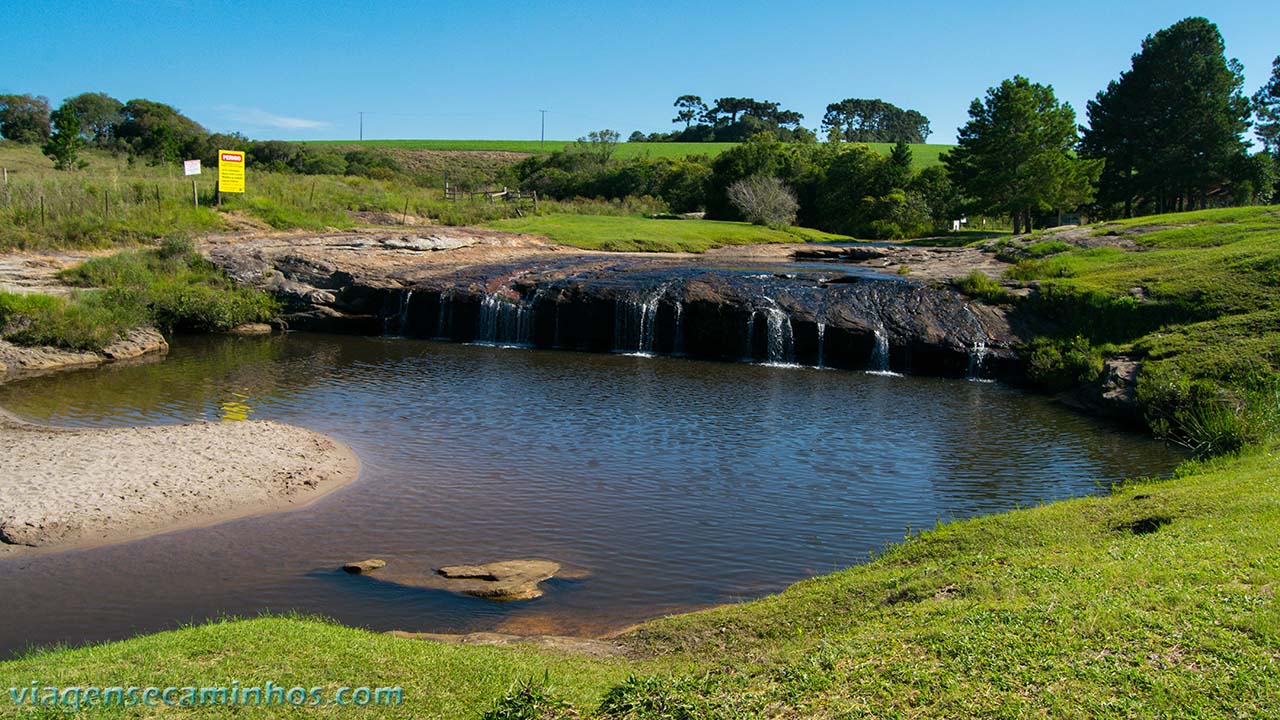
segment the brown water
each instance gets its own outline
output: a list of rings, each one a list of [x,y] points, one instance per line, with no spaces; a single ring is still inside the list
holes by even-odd
[[[912,528],[1097,491],[1126,476],[1166,473],[1180,458],[1161,444],[1100,425],[1041,399],[999,385],[823,370],[469,346],[408,340],[296,335],[271,338],[182,339],[163,363],[112,367],[0,386],[0,405],[32,420],[79,427],[250,417],[293,423],[337,436],[355,448],[364,464],[362,479],[307,508],[95,549],[0,562],[0,655],[33,644],[114,639],[218,616],[296,610],[375,629],[592,633],[677,610],[772,593],[799,579],[859,563]],[[426,572],[439,565],[541,555],[590,569],[587,579],[549,581],[545,597],[531,602],[498,604],[439,591],[389,587],[334,571],[340,563],[372,556]]]

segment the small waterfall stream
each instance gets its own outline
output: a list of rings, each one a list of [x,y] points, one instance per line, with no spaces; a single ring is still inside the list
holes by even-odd
[[[794,348],[794,336],[793,329],[789,315],[770,298],[766,298],[770,304],[763,311],[765,315],[767,334],[767,347],[766,364],[777,365],[795,365]]]
[[[680,301],[676,300],[673,305],[674,328],[673,332],[672,351],[672,356],[679,356],[684,354],[684,332],[682,324],[682,305]]]
[[[977,382],[994,382],[991,380],[983,377],[985,369],[986,362],[989,352],[984,341],[975,341],[970,349],[968,366],[966,375],[966,379]]]
[[[817,348],[816,365],[819,369],[824,367],[824,351],[825,323],[821,321],[817,321],[816,325],[817,331]]]
[[[649,357],[654,355],[654,342],[658,305],[667,288],[666,284],[662,285],[638,300],[626,299],[615,301],[614,331],[613,352]]]
[[[482,300],[476,338],[476,343],[506,346],[531,346],[533,308],[522,299],[513,301],[502,293],[488,293]]]
[[[890,364],[890,348],[888,336],[883,325],[878,325],[873,329],[874,339],[874,344],[870,367],[867,372],[871,374],[890,376],[898,376],[899,374],[892,371]]]
[[[402,296],[399,317],[399,325],[398,332],[402,335],[406,335],[406,331],[408,326],[410,303],[413,293],[413,289],[408,289]]]

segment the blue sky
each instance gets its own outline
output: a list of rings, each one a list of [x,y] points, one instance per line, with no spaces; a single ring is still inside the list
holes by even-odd
[[[242,130],[252,138],[343,139],[357,136],[359,111],[365,111],[365,138],[537,139],[540,109],[547,108],[547,137],[566,140],[606,126],[623,132],[669,130],[674,97],[689,92],[708,98],[730,95],[772,100],[805,114],[805,126],[818,127],[826,103],[848,97],[877,97],[924,112],[932,120],[935,142],[951,142],[971,100],[999,81],[1018,73],[1051,85],[1083,115],[1085,102],[1123,70],[1144,36],[1189,15],[1203,15],[1220,25],[1230,55],[1244,62],[1248,94],[1264,82],[1280,49],[1280,2],[1110,0],[1106,2],[768,2],[519,2],[316,2],[156,0],[77,2],[0,0],[0,92],[34,92],[58,101],[83,91],[103,91],[123,100],[142,97],[170,103],[214,131]]]

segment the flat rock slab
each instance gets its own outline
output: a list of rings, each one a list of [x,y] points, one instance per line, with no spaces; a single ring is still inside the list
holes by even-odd
[[[134,328],[99,352],[77,351],[45,346],[19,346],[0,339],[0,382],[41,375],[63,370],[90,367],[113,361],[130,360],[147,356],[161,356],[168,352],[169,347],[163,336],[153,328]]]
[[[367,574],[384,567],[388,564],[383,560],[375,558],[365,560],[356,562],[347,563],[342,566],[342,570],[350,574]]]
[[[491,632],[479,632],[464,634],[422,633],[399,631],[389,631],[388,635],[399,638],[436,641],[459,644],[500,645],[529,644],[566,652],[596,657],[608,657],[624,655],[627,651],[624,646],[604,640],[578,637],[549,635],[525,636]]]
[[[438,568],[437,573],[448,580],[446,587],[456,592],[483,598],[501,601],[539,598],[543,593],[538,584],[557,575],[562,566],[557,562],[540,559],[522,559],[496,562],[480,565],[457,565]]]

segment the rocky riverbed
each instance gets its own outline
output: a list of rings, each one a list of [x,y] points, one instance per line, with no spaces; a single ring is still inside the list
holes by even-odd
[[[701,255],[600,253],[561,247],[536,237],[469,229],[433,228],[431,233],[353,232],[304,237],[215,240],[204,246],[209,256],[237,280],[271,291],[286,302],[291,329],[393,335],[602,352],[626,352],[988,378],[1016,376],[1021,369],[1014,350],[1023,335],[1001,308],[974,301],[953,290],[948,280],[976,269],[996,275],[1004,265],[980,250],[891,246],[768,245],[724,247]]]

